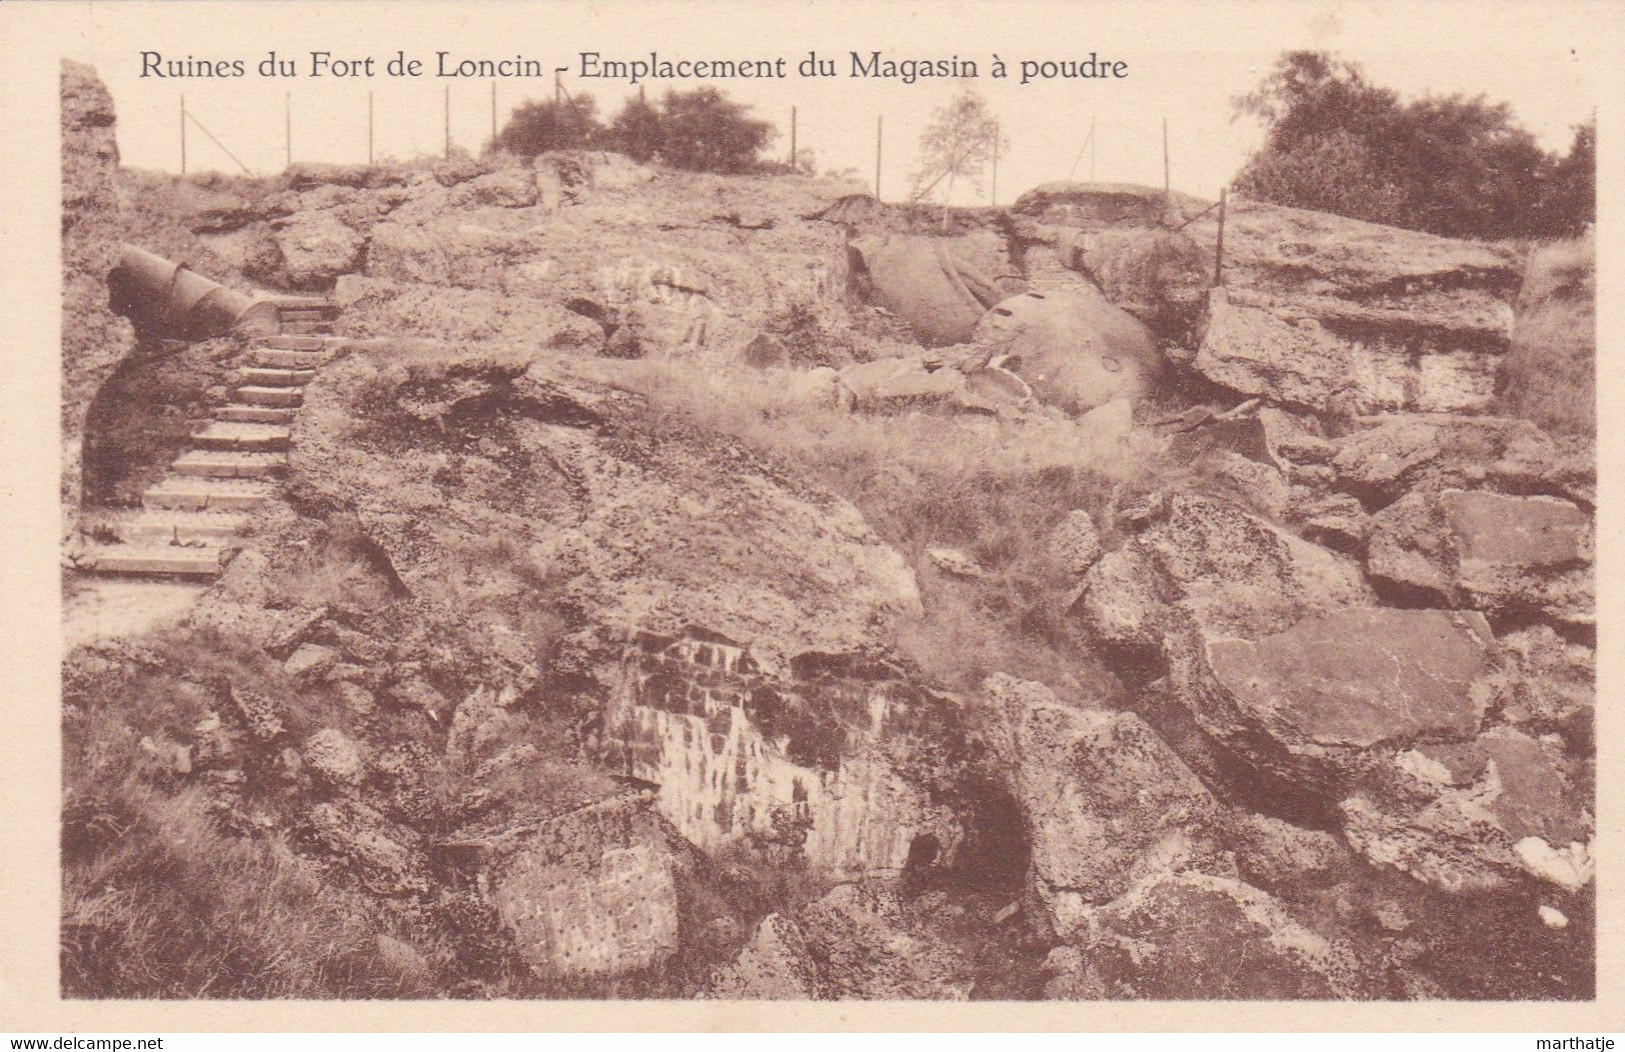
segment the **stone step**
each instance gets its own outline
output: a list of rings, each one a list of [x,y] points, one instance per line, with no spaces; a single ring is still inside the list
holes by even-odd
[[[268,482],[254,480],[205,478],[172,476],[145,491],[142,497],[143,507],[151,509],[213,511],[246,510],[259,506],[274,493],[274,486]]]
[[[298,387],[308,382],[314,375],[314,368],[282,368],[246,367],[238,370],[238,382],[249,385],[272,387]]]
[[[295,387],[242,386],[236,390],[235,397],[242,402],[255,405],[292,408],[302,404],[302,389]]]
[[[217,449],[255,451],[276,451],[285,450],[289,447],[291,435],[290,428],[282,424],[247,422],[215,422],[192,436],[193,446],[202,449]]]
[[[322,319],[306,318],[291,319],[284,317],[280,324],[282,334],[302,335],[332,334],[331,322]]]
[[[126,544],[152,544],[198,546],[218,543],[235,537],[250,517],[246,512],[164,510],[143,508],[117,511],[97,511],[83,516],[81,531],[103,543],[109,543],[113,539]]]
[[[261,338],[255,346],[272,349],[304,351],[319,351],[336,349],[347,341],[346,337],[314,335],[280,335]]]
[[[162,575],[217,576],[229,550],[221,547],[195,547],[164,545],[97,544],[88,546],[74,561],[79,568],[103,573]]]
[[[292,421],[295,411],[290,408],[281,408],[258,405],[234,404],[216,408],[215,415],[218,420],[239,423],[287,423]]]
[[[287,454],[205,450],[199,450],[184,454],[175,461],[171,469],[175,474],[184,476],[218,478],[265,478],[280,472],[287,466]]]
[[[336,310],[337,306],[328,297],[291,294],[282,294],[274,297],[273,301],[279,310]]]
[[[305,351],[263,348],[254,348],[250,353],[250,360],[253,366],[263,368],[309,370],[319,367],[327,358],[327,354],[320,351]]]

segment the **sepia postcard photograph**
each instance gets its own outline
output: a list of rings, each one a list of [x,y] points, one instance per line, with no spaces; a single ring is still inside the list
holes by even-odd
[[[1600,846],[1620,841],[1599,573],[1599,268],[1618,212],[1599,208],[1598,142],[1614,149],[1622,9],[1603,3],[398,3],[11,4],[0,15],[17,124],[7,132],[8,421],[8,535],[28,538],[5,614],[18,668],[6,774],[17,939],[2,951],[16,1031],[232,1029],[212,1005],[238,1004],[253,1029],[434,1029],[436,1003],[474,1029],[549,1003],[589,1028],[783,1027],[782,1002],[860,1004],[871,1029],[1169,1028],[1177,1001],[1209,1028],[1464,1029],[1568,1019],[1620,1030],[1617,881]]]

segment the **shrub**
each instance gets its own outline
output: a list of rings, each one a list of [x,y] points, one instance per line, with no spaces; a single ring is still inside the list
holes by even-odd
[[[641,95],[629,99],[611,123],[604,135],[605,144],[611,149],[621,152],[640,162],[646,162],[659,153],[663,143],[660,110]]]
[[[713,87],[705,86],[686,92],[668,91],[658,107],[641,96],[628,100],[606,129],[597,119],[594,97],[584,93],[553,101],[528,101],[516,109],[490,149],[529,158],[548,150],[601,146],[644,161],[656,158],[673,167],[697,171],[740,173],[761,170],[760,152],[779,134],[769,122],[748,116],[749,106],[731,100]]]
[[[1491,238],[1564,236],[1576,233],[1594,218],[1594,125],[1581,126],[1567,156],[1548,155],[1515,120],[1507,104],[1454,95],[1401,102],[1397,93],[1369,83],[1359,68],[1323,52],[1286,52],[1258,88],[1235,101],[1236,114],[1260,117],[1267,129],[1265,141],[1234,179],[1233,189],[1252,198],[1456,237]]]
[[[700,171],[735,173],[750,171],[756,166],[759,153],[779,134],[768,122],[746,116],[750,107],[730,100],[715,88],[703,86],[688,92],[668,91],[664,98],[660,117],[661,159],[674,167]]]
[[[591,95],[583,93],[558,100],[528,101],[517,107],[497,137],[494,147],[521,157],[529,158],[550,150],[582,148],[594,142],[602,134],[602,127],[596,116],[596,103]]]
[[[1589,235],[1555,242],[1535,248],[1526,264],[1525,281],[1519,297],[1511,351],[1503,364],[1501,398],[1509,411],[1557,433],[1594,436],[1596,427],[1595,238]]]
[[[316,867],[297,856],[282,838],[250,839],[222,832],[201,789],[171,794],[131,777],[103,784],[93,796],[81,796],[64,812],[62,896],[62,992],[69,997],[281,998],[286,997],[432,997],[438,990],[427,974],[379,954],[379,936],[389,936],[369,904],[320,880]]]

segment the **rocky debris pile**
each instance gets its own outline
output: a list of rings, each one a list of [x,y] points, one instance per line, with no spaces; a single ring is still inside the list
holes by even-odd
[[[1230,211],[1222,289],[1213,289],[1206,203],[1134,187],[1042,186],[1006,212],[952,215],[951,237],[925,240],[908,214],[798,176],[772,180],[658,173],[609,154],[549,153],[524,166],[458,158],[412,169],[299,168],[272,186],[216,184],[192,200],[192,233],[267,283],[334,290],[354,337],[309,381],[287,455],[289,516],[230,564],[191,617],[186,658],[81,649],[64,671],[72,711],[132,695],[170,705],[133,735],[143,779],[204,791],[222,825],[250,838],[285,832],[297,857],[409,928],[451,938],[463,992],[640,990],[754,997],[1590,997],[1591,993],[1595,469],[1588,446],[1488,413],[1517,270],[1504,250],[1242,202]],[[1057,616],[1032,606],[1033,633],[1064,637],[1053,652],[1114,674],[1097,692],[1066,670],[1067,698],[1004,667],[958,697],[897,656],[892,642],[928,611],[910,563],[850,505],[777,462],[637,394],[636,356],[779,369],[808,405],[867,412],[954,411],[989,441],[1107,448],[1144,461],[1144,477],[1066,496],[1031,539],[1045,571],[1014,582],[922,524],[924,583],[991,606],[1051,588]]]
[[[920,927],[933,903],[909,902],[891,889],[845,883],[790,917],[776,912],[762,920],[735,961],[712,976],[706,991],[709,997],[748,1000],[829,1000],[850,999],[967,1000],[974,985],[964,955]]]
[[[1330,439],[1277,426],[1292,421],[1260,410],[1248,440],[1265,474],[1281,476],[1303,537],[1229,500],[1171,491],[1118,515],[1128,538],[1089,569],[1074,610],[1086,638],[1109,652],[1139,693],[1133,704],[1224,801],[1314,830],[1327,829],[1377,873],[1401,874],[1415,884],[1387,911],[1409,939],[1448,946],[1450,936],[1424,921],[1440,900],[1480,894],[1530,902],[1520,927],[1541,928],[1540,906],[1565,915],[1587,909],[1594,767],[1589,745],[1592,593],[1591,519],[1586,505],[1558,497],[1515,492],[1526,483],[1584,491],[1589,484],[1572,459],[1559,456],[1532,471],[1536,448],[1550,455],[1555,446],[1514,420],[1398,417]],[[1102,948],[1092,943],[1062,964],[1072,991],[1114,989],[1094,971]],[[1523,449],[1508,457],[1507,432],[1523,433]],[[1203,871],[1224,880],[1236,875],[1211,866]],[[1461,446],[1463,433],[1492,440]]]
[[[1024,379],[1009,367],[1010,359],[985,348],[958,347],[895,358],[886,358],[847,367],[834,374],[835,403],[851,411],[888,413],[917,410],[938,410],[997,415],[1029,406],[1034,393]]]
[[[1289,979],[1258,962],[1259,996],[1366,996],[1401,971],[1407,997],[1428,989],[1417,955],[1452,961],[1467,952],[1438,918],[1488,897],[1501,920],[1550,954],[1571,929],[1550,919],[1589,912],[1594,771],[1590,737],[1594,618],[1594,454],[1586,444],[1492,412],[1498,362],[1507,349],[1519,266],[1510,251],[1243,202],[1226,225],[1225,289],[1216,290],[1171,363],[1233,392],[1238,405],[1181,409],[1147,426],[1189,480],[1114,504],[1104,544],[1084,544],[1083,581],[1070,598],[1081,640],[1107,654],[1145,720],[1212,806],[1151,848],[1122,837],[1133,879],[1102,887],[1046,859],[1036,826],[1031,884],[1056,930],[1074,941],[1052,956],[1052,995],[1157,996],[1161,964],[1113,973],[1113,930],[1127,923],[1166,960],[1209,963],[1219,951],[1173,949],[1207,939],[1166,906],[1200,895],[1210,905],[1191,911],[1223,929],[1229,906],[1300,947],[1318,939],[1324,950],[1294,957]],[[1146,197],[1051,187],[1012,210],[1027,239],[1100,282],[1125,244],[1150,243],[1156,212]],[[1386,888],[1375,945],[1321,908],[1318,888],[1366,884]],[[1087,797],[1066,811],[1090,830],[1111,830],[1111,780],[1097,773],[1073,781]],[[1143,288],[1101,284],[1147,322],[1161,310]],[[1195,268],[1169,262],[1166,305],[1198,286]],[[1211,250],[1212,216],[1195,218],[1180,236]],[[1228,972],[1179,976],[1227,997]],[[1052,785],[1023,798],[1040,814],[1062,794]],[[1175,262],[1188,254],[1164,244],[1144,250]],[[1099,848],[1073,859],[1080,866],[1111,861]],[[1552,979],[1554,990],[1589,981],[1582,972]],[[1133,827],[1155,830],[1165,802]],[[1057,872],[1081,889],[1057,896]],[[1158,332],[1178,331],[1165,312]]]
[[[179,197],[195,236],[208,248],[244,260],[244,273],[272,288],[329,292],[349,311],[348,335],[491,340],[619,357],[681,356],[733,362],[761,334],[807,326],[845,330],[848,255],[837,226],[807,219],[837,194],[837,185],[796,176],[759,181],[653,170],[612,152],[566,151],[540,155],[528,163],[458,157],[428,165],[369,168],[299,165],[271,187],[247,184]]]

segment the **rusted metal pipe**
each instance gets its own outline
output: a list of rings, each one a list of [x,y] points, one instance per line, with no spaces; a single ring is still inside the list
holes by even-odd
[[[126,244],[121,246],[120,262],[109,276],[112,305],[117,312],[167,337],[183,339],[201,339],[223,335],[246,326],[270,326],[274,332],[277,322],[275,304],[226,287],[191,270],[185,263],[177,263],[135,246]]]

